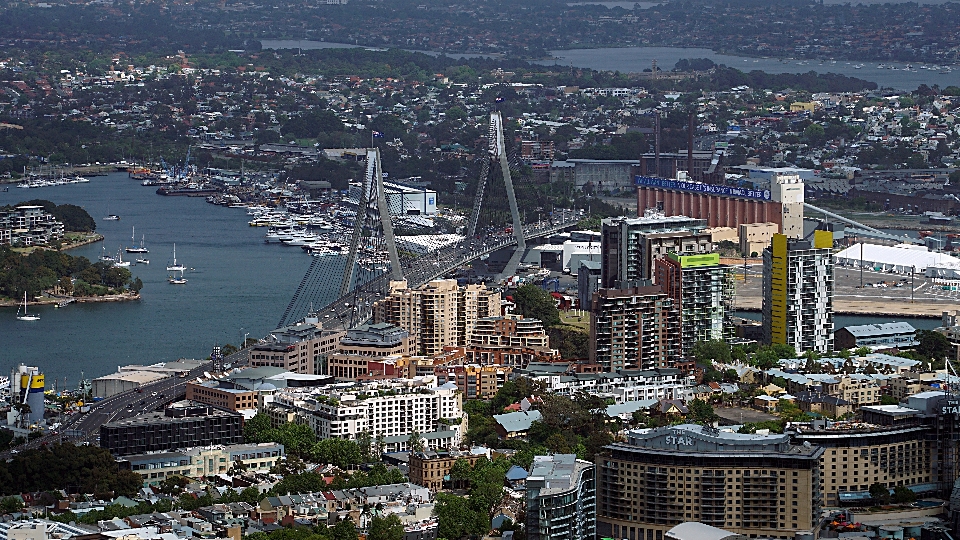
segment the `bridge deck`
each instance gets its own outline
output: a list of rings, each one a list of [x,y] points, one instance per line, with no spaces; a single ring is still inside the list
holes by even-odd
[[[468,263],[518,242],[513,235],[500,237],[495,241],[477,242],[467,247],[461,246],[440,250],[435,257],[421,258],[403,269],[404,277],[411,288],[416,288],[453,271]],[[327,329],[355,327],[371,319],[374,302],[383,298],[386,294],[391,276],[386,273],[357,287],[354,291],[340,297],[314,313]],[[528,240],[550,235],[575,225],[583,217],[573,212],[563,214],[560,220],[551,224],[532,224],[524,227],[524,238]]]

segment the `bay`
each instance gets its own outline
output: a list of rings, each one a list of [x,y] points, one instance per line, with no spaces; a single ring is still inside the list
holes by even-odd
[[[626,73],[637,73],[650,68],[654,60],[662,71],[670,71],[679,59],[708,58],[717,63],[746,72],[758,70],[773,74],[788,73],[835,73],[858,78],[877,83],[881,87],[905,91],[914,90],[923,83],[929,86],[936,84],[943,88],[952,85],[960,86],[960,67],[942,75],[939,70],[922,69],[920,64],[858,60],[830,60],[755,58],[718,53],[706,48],[666,47],[608,47],[584,49],[572,48],[549,51],[552,58],[532,62],[546,66],[580,67],[606,71],[618,71]],[[362,48],[358,45],[308,40],[261,40],[264,49],[295,49]],[[457,53],[404,49],[436,56],[443,53],[453,58],[497,57],[496,54]]]
[[[244,332],[260,339],[274,329],[312,259],[297,248],[263,243],[264,228],[248,226],[249,217],[244,210],[210,205],[201,198],[166,197],[155,194],[155,188],[143,187],[122,172],[92,178],[90,183],[0,192],[0,205],[14,204],[31,199],[46,199],[58,204],[69,203],[84,207],[97,220],[97,231],[105,236],[103,247],[114,256],[121,245],[130,246],[132,225],[136,227],[137,243],[144,234],[150,264],[131,266],[131,273],[145,282],[140,302],[73,304],[61,309],[41,305],[30,309],[41,314],[41,320],[32,323],[15,320],[16,308],[0,308],[0,375],[19,363],[40,366],[49,379],[75,387],[82,370],[87,379],[115,371],[119,365],[156,363],[181,358],[207,358],[214,343],[239,343]],[[174,242],[178,261],[188,267],[186,285],[170,285],[166,265],[171,262]],[[66,253],[96,261],[102,250],[101,243],[70,250]],[[121,216],[121,221],[103,221],[108,212]]]
[[[834,324],[835,330],[849,326],[886,323],[895,322],[907,322],[916,329],[931,330],[941,326],[941,318],[917,318],[905,317],[897,318],[877,316],[861,315],[834,315]],[[761,313],[749,311],[735,311],[734,315],[747,319],[761,321]]]
[[[542,65],[574,66],[604,71],[641,72],[645,69],[651,69],[654,59],[661,70],[670,71],[679,59],[707,58],[717,63],[746,72],[758,70],[773,74],[788,73],[806,73],[812,71],[819,73],[836,73],[875,82],[880,86],[900,90],[914,90],[921,84],[937,84],[942,88],[952,85],[960,85],[960,68],[941,75],[938,70],[921,69],[918,64],[911,64],[911,71],[906,71],[907,63],[871,61],[753,58],[718,53],[704,48],[652,47],[613,47],[590,49],[566,49],[549,51],[554,59],[535,61]]]
[[[361,45],[310,40],[276,39],[266,39],[261,41],[261,45],[263,49],[293,49],[312,50],[333,49],[354,48],[379,49],[375,47]],[[437,51],[433,51],[414,49],[402,49],[408,52],[421,53],[434,57],[445,54],[453,58],[463,58],[470,59],[483,57],[488,58],[498,57],[502,55],[492,53],[488,54],[470,53],[452,53]]]
[[[620,1],[586,1],[584,2],[571,2],[566,4],[569,6],[590,6],[595,5],[605,7],[609,9],[618,8],[618,7],[627,10],[642,9],[647,9],[661,4],[657,2],[642,2]]]

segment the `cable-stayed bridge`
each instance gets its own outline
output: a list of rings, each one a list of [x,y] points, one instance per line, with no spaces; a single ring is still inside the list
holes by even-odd
[[[544,220],[524,225],[521,220],[510,168],[512,160],[505,144],[503,122],[498,111],[491,114],[487,151],[484,155],[472,212],[465,228],[467,235],[455,243],[440,242],[413,247],[397,239],[383,183],[379,150],[368,149],[366,172],[360,192],[349,249],[345,257],[315,257],[278,323],[278,328],[299,321],[309,314],[319,319],[325,328],[350,328],[364,323],[371,317],[373,304],[387,293],[390,281],[404,279],[410,287],[417,287],[461,268],[494,252],[513,247],[513,253],[499,275],[503,278],[515,274],[526,247],[526,241],[551,235],[574,226],[584,217],[581,211],[553,209]],[[340,291],[335,300],[329,301],[331,290]],[[503,182],[491,181],[498,175]]]

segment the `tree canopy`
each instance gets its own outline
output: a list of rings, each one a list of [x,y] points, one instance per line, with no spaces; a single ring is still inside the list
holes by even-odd
[[[520,313],[526,318],[532,318],[540,320],[546,328],[560,323],[560,317],[554,298],[545,290],[535,285],[527,284],[517,288],[513,295],[514,300]]]
[[[110,494],[132,496],[137,493],[142,484],[140,475],[131,471],[120,470],[110,451],[94,446],[76,446],[64,443],[33,450],[26,450],[16,455],[9,461],[0,461],[0,495],[12,495],[26,492],[62,490],[72,493]]]

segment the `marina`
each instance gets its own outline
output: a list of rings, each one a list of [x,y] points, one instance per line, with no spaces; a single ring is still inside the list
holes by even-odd
[[[106,240],[70,250],[69,254],[97,261],[105,250],[113,258],[117,245],[130,243],[132,222],[138,234],[151,237],[150,251],[163,254],[159,264],[136,263],[128,269],[145,284],[139,301],[77,301],[57,310],[54,303],[39,306],[29,303],[30,314],[38,314],[42,318],[31,325],[15,319],[19,306],[0,308],[0,371],[5,371],[18,362],[46,365],[51,372],[75,382],[82,371],[96,377],[124,364],[206,357],[213,343],[239,343],[243,333],[262,337],[275,328],[278,319],[312,260],[300,250],[283,249],[263,242],[264,229],[247,226],[250,217],[243,210],[209,205],[203,199],[158,196],[121,172],[92,178],[90,184],[54,186],[44,196],[55,202],[77,204],[96,217],[105,215],[107,201],[111,211],[123,216],[123,221],[97,221],[97,230]],[[190,281],[184,286],[170,286],[165,263],[177,242],[177,259],[190,266],[183,274]],[[0,193],[0,205],[15,204],[27,199],[20,189]],[[331,258],[332,272],[341,272],[342,258]]]

